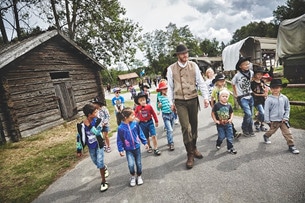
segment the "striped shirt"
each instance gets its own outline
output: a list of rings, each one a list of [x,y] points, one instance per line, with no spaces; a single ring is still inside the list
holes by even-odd
[[[170,113],[172,112],[170,103],[168,97],[165,96],[158,93],[157,98],[157,110],[160,111],[161,109],[162,113]],[[162,106],[160,109],[158,106],[158,105],[160,102]]]

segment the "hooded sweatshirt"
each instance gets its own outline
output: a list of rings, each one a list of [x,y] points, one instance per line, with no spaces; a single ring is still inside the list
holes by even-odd
[[[147,141],[144,134],[139,125],[137,122],[134,121],[128,124],[127,124],[123,122],[119,125],[117,135],[117,143],[118,151],[121,152],[130,150],[134,150],[139,148],[141,143],[141,141],[143,145],[147,144]]]
[[[285,95],[281,94],[278,96],[268,95],[267,99],[266,99],[264,108],[265,112],[264,114],[265,122],[268,123],[272,121],[276,121],[289,120],[290,108],[289,100],[288,99]]]

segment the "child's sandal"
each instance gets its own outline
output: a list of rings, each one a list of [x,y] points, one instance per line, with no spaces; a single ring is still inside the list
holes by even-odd
[[[148,147],[150,148],[146,151],[149,153],[152,153],[152,147]]]

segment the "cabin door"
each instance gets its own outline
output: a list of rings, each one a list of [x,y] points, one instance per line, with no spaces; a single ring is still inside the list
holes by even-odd
[[[61,112],[62,117],[66,120],[72,118],[76,113],[77,115],[77,109],[75,100],[72,87],[71,84],[71,82],[67,81],[61,81],[63,82],[55,83],[54,85],[55,89],[55,93],[58,99],[59,105]]]

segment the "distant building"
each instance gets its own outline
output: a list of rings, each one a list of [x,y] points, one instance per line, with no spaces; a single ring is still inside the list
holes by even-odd
[[[132,85],[136,85],[137,83],[137,78],[139,78],[138,74],[134,72],[132,73],[125,74],[119,75],[118,74],[119,85],[122,86],[126,86],[126,84]]]

